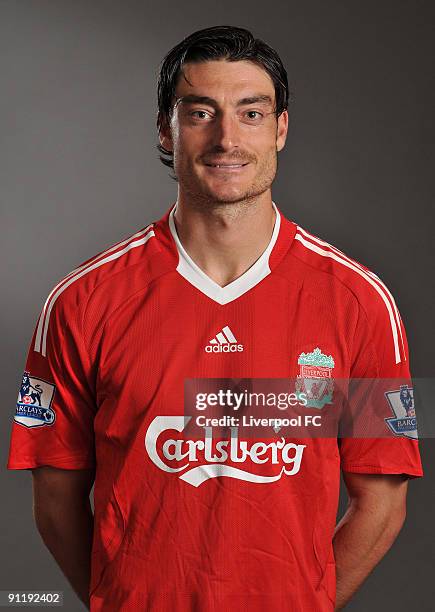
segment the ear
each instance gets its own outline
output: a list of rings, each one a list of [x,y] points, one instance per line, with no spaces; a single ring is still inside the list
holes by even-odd
[[[277,119],[277,130],[276,145],[277,151],[281,151],[284,148],[286,140],[288,129],[288,111],[285,109]]]
[[[166,150],[172,152],[173,150],[173,142],[172,137],[171,130],[166,118],[165,117],[162,121],[159,131],[159,141],[161,146]]]

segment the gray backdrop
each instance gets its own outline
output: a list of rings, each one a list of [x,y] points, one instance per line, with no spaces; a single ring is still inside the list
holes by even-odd
[[[161,216],[175,198],[175,185],[157,159],[155,123],[156,103],[155,86],[159,62],[167,50],[194,30],[219,23],[246,26],[277,48],[287,68],[295,98],[287,147],[281,156],[273,197],[285,215],[372,268],[386,282],[395,297],[407,328],[413,376],[432,376],[434,333],[434,171],[434,3],[420,1],[340,2],[281,1],[253,2],[242,1],[155,3],[153,8],[140,1],[101,2],[86,0],[2,0],[0,4],[0,195],[2,210],[2,375],[2,466],[6,464],[11,420],[29,342],[41,305],[54,284],[77,264]],[[434,542],[434,443],[429,440],[420,442],[426,478],[410,481],[407,522],[395,544],[347,608],[352,611],[381,610],[433,610]],[[83,609],[43,545],[32,521],[30,471],[11,472],[1,469],[1,589],[59,589],[65,591],[65,611]]]

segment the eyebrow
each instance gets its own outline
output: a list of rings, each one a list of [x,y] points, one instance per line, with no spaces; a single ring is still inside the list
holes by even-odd
[[[176,105],[182,102],[185,103],[192,103],[205,104],[210,106],[217,107],[219,103],[214,99],[207,96],[200,96],[193,94],[188,95],[176,98]],[[267,95],[253,95],[255,96],[246,97],[241,99],[237,101],[237,106],[242,106],[259,103],[270,104],[272,105],[273,103],[271,96]]]

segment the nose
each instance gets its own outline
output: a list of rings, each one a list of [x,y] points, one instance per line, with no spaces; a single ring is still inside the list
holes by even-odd
[[[217,119],[215,123],[215,128],[213,136],[214,146],[222,151],[229,151],[239,146],[239,135],[237,118],[232,113],[222,112]]]

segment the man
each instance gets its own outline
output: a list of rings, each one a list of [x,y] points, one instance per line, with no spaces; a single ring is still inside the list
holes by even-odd
[[[178,184],[178,201],[158,220],[76,268],[51,290],[38,320],[26,362],[26,381],[42,388],[41,408],[20,394],[13,428],[8,468],[33,470],[35,519],[42,537],[83,602],[93,611],[156,610],[249,610],[323,611],[341,609],[390,547],[404,523],[407,479],[423,475],[417,441],[400,433],[388,438],[314,438],[295,444],[290,432],[280,431],[270,445],[242,439],[237,427],[231,427],[231,442],[217,442],[209,426],[202,441],[188,437],[183,409],[185,381],[192,379],[296,379],[304,386],[304,366],[313,378],[312,394],[322,388],[321,379],[372,378],[409,378],[406,333],[391,293],[371,271],[285,218],[270,197],[277,166],[277,154],[285,145],[288,125],[286,73],[276,52],[242,28],[217,26],[191,34],[166,56],[160,72],[158,124],[162,162],[173,168]],[[341,523],[335,526],[341,466],[350,501]],[[95,477],[95,515],[90,511],[89,494]],[[332,404],[312,410],[318,413],[334,409]],[[263,438],[274,439],[271,429]]]

